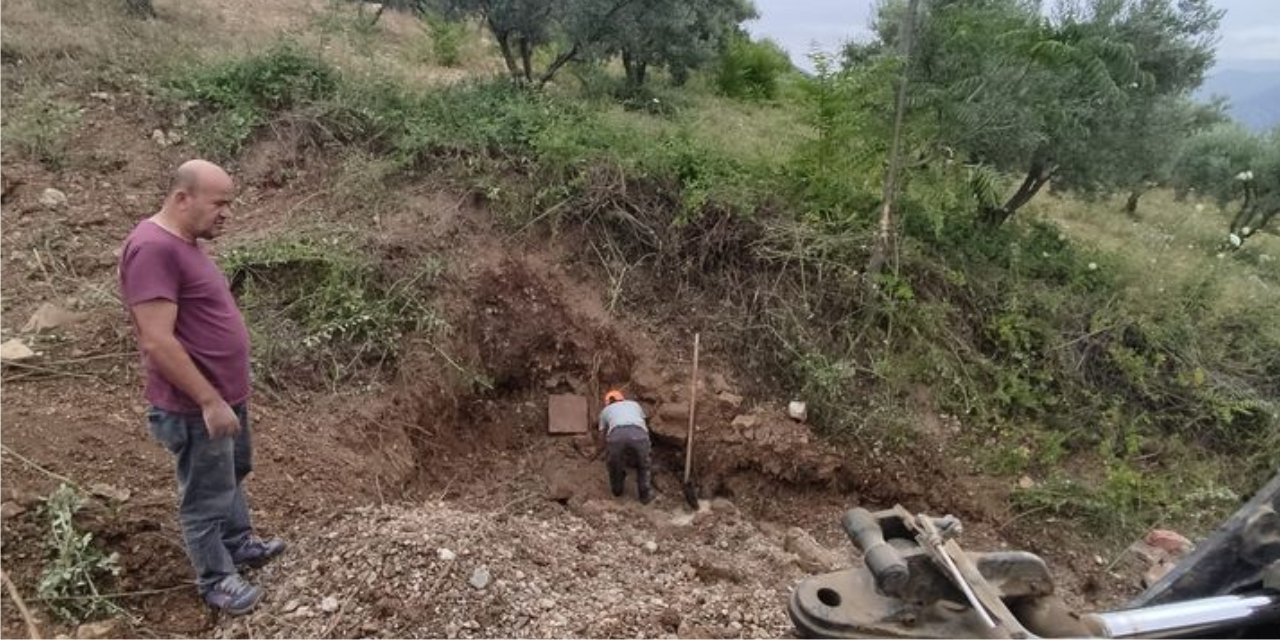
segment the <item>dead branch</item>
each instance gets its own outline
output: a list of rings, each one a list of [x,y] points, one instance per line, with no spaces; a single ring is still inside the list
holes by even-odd
[[[7,572],[0,571],[0,576],[2,578],[9,595],[17,607],[26,625],[30,637],[34,639],[40,639],[42,636],[36,623],[31,613],[14,584],[10,578]]]

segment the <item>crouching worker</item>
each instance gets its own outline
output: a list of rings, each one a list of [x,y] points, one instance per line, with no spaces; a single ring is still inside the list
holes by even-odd
[[[599,417],[599,431],[603,432],[607,451],[607,465],[611,491],[616,498],[623,495],[627,467],[636,469],[636,483],[639,500],[647,505],[653,498],[651,479],[651,443],[643,409],[640,404],[632,400],[627,400],[620,390],[609,390],[604,397],[604,407]]]

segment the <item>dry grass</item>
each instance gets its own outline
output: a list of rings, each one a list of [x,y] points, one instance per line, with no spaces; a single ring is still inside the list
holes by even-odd
[[[1027,206],[1028,214],[1055,222],[1072,237],[1109,255],[1116,267],[1123,270],[1131,295],[1137,300],[1154,300],[1173,295],[1183,287],[1208,277],[1217,281],[1221,292],[1220,309],[1225,313],[1251,308],[1280,308],[1280,236],[1264,232],[1255,235],[1238,251],[1226,251],[1228,216],[1211,203],[1176,202],[1169,191],[1159,190],[1144,195],[1139,206],[1140,220],[1135,221],[1121,213],[1122,199],[1108,199],[1093,203],[1047,195],[1035,199]]]
[[[430,47],[428,32],[415,16],[387,11],[375,25],[369,25],[370,14],[362,12],[359,5],[341,0],[154,0],[158,18],[143,21],[124,14],[121,3],[98,0],[6,0],[0,22],[3,31],[5,56],[21,60],[16,66],[22,72],[6,77],[6,87],[20,90],[27,84],[66,87],[93,87],[106,83],[119,85],[172,70],[172,66],[243,55],[264,49],[282,38],[294,39],[344,70],[388,75],[419,86],[498,72],[502,65],[489,41],[474,26],[459,67],[444,68],[418,53]]]
[[[5,57],[16,60],[5,78],[7,88],[22,88],[25,84],[68,85],[97,84],[112,77],[155,70],[175,58],[187,58],[199,48],[200,39],[224,32],[216,27],[216,15],[203,6],[157,2],[160,19],[139,20],[128,17],[116,3],[88,0],[10,0],[5,3],[0,19]],[[214,45],[225,45],[220,39]]]
[[[302,43],[314,46],[340,68],[361,73],[393,77],[408,85],[420,87],[452,83],[475,77],[488,76],[503,72],[503,64],[487,32],[474,23],[467,25],[467,35],[458,66],[441,66],[432,54],[431,36],[426,24],[415,16],[394,12],[385,12],[376,24],[370,25],[371,14],[348,2],[326,0],[312,5],[307,18],[307,28],[293,37]]]

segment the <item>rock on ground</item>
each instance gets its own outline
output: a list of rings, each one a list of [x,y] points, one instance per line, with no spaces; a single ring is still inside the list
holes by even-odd
[[[68,201],[66,194],[60,190],[51,187],[44,189],[38,200],[41,205],[50,208],[59,208],[65,206]]]
[[[490,584],[491,576],[487,568],[482,566],[475,569],[472,574],[469,583],[472,587],[479,590],[483,590]]]
[[[35,352],[23,342],[17,338],[13,338],[0,345],[0,361],[13,362],[29,359],[35,356]]]
[[[818,573],[831,571],[841,565],[841,555],[820,545],[809,533],[797,527],[791,527],[786,534],[784,549],[795,555],[800,568],[811,573]]]
[[[340,606],[339,600],[333,596],[328,596],[321,601],[320,606],[321,611],[328,613],[336,612]]]
[[[124,637],[125,628],[122,620],[115,618],[109,619],[81,624],[76,628],[75,637],[81,640]]]
[[[78,322],[86,318],[88,314],[70,311],[51,303],[46,302],[42,304],[23,327],[22,332],[38,332],[50,329],[55,329]]]

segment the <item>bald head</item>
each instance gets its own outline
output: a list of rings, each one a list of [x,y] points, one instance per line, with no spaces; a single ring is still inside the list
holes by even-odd
[[[230,205],[234,197],[234,182],[224,169],[207,160],[193,159],[181,164],[173,174],[164,207],[158,216],[163,219],[167,226],[173,228],[192,241],[197,238],[212,238],[220,234],[225,220],[230,214]]]
[[[191,192],[199,191],[200,187],[207,185],[224,184],[230,185],[233,181],[223,168],[211,162],[201,159],[192,159],[181,164],[174,173],[171,179],[169,193],[171,195],[180,190]]]

